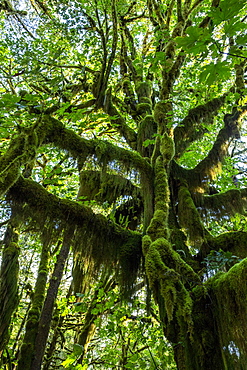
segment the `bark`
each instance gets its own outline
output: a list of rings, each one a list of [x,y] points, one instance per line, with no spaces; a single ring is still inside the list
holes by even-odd
[[[19,258],[18,234],[17,230],[18,230],[21,221],[16,207],[12,207],[12,215],[10,220],[8,224],[3,243],[4,247],[2,257],[1,269],[0,274],[0,358],[8,342],[10,334],[9,332],[9,328],[11,321],[12,316],[18,304],[18,287],[19,267],[18,256]]]
[[[41,369],[42,362],[44,355],[47,341],[51,324],[54,305],[58,292],[59,287],[63,273],[64,267],[69,253],[74,231],[74,227],[69,226],[67,230],[65,231],[63,243],[61,249],[57,258],[57,260],[52,276],[50,280],[49,286],[46,297],[41,314],[39,322],[38,332],[36,338],[34,346],[34,351],[35,355],[31,365],[30,370],[37,370]]]
[[[51,230],[47,230],[47,234],[43,243],[42,249],[36,282],[33,295],[31,301],[31,308],[28,314],[25,330],[25,334],[22,343],[18,360],[17,370],[30,369],[31,363],[34,356],[34,347],[35,339],[37,335],[40,317],[45,297],[46,287],[48,274],[49,270],[48,266],[50,254]],[[43,231],[43,235],[46,233]]]

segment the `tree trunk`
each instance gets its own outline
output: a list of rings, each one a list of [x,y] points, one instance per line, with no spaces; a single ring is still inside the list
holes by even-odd
[[[74,227],[69,226],[65,233],[63,243],[59,254],[57,260],[50,282],[46,297],[42,311],[39,323],[38,331],[35,342],[34,351],[35,355],[31,365],[30,370],[37,370],[41,369],[44,354],[49,333],[54,305],[63,273],[65,263],[68,257],[71,244],[71,240],[73,236],[74,231]]]
[[[0,276],[0,359],[5,348],[8,343],[9,337],[9,327],[11,320],[12,315],[16,308],[18,303],[18,287],[19,265],[18,259],[19,255],[19,247],[17,243],[18,239],[18,234],[17,230],[20,225],[20,220],[16,209],[12,207],[12,215],[7,228],[4,239],[4,247],[2,257],[1,269]]]

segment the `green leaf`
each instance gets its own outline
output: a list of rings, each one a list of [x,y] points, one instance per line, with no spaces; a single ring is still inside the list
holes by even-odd
[[[231,19],[239,14],[240,10],[242,10],[245,5],[246,7],[246,3],[245,0],[238,0],[240,1],[232,0],[225,0],[220,2],[220,4],[217,8],[213,8],[209,13],[209,15],[213,20],[215,25],[217,25],[224,21],[230,20]]]
[[[84,347],[83,346],[78,344],[74,344],[73,351],[73,352],[76,356],[80,356],[83,352],[84,351]]]
[[[241,31],[246,29],[246,27],[244,23],[240,21],[235,22],[237,21],[234,18],[224,25],[224,31],[227,36],[230,37],[234,36],[237,33],[235,32]]]
[[[72,366],[75,360],[75,358],[68,357],[65,361],[62,362],[62,366],[66,368],[70,368],[71,364]]]
[[[209,34],[208,30],[195,26],[192,26],[188,27],[187,32],[188,36],[181,37],[177,37],[175,40],[178,46],[184,49],[184,50],[196,55],[197,54],[203,52],[207,50],[207,45],[211,40],[210,34]]]
[[[241,46],[245,46],[247,43],[247,35],[240,35],[242,36],[238,36],[236,39],[236,44],[240,45]]]
[[[210,86],[211,85],[217,82],[226,80],[231,76],[231,72],[228,64],[225,60],[224,62],[213,63],[213,62],[204,67],[204,71],[200,74],[199,79],[200,83],[205,83]]]

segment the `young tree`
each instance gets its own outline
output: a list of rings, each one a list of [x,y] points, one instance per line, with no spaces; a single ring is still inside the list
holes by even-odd
[[[25,1],[18,8],[8,1],[1,5],[1,127],[0,188],[3,219],[1,226],[6,228],[2,243],[3,251],[1,268],[0,303],[0,353],[9,353],[8,341],[18,301],[18,258],[22,244],[18,239],[18,234],[30,237],[39,236],[40,243],[35,252],[39,257],[35,287],[32,292],[22,345],[15,355],[18,370],[36,370],[41,368],[48,342],[57,297],[65,265],[71,266],[69,255],[72,250],[72,289],[75,294],[86,294],[98,275],[113,276],[126,299],[137,289],[136,278],[146,284],[147,296],[151,294],[158,308],[164,334],[172,345],[178,370],[244,369],[247,360],[246,335],[246,250],[247,232],[245,224],[246,183],[245,176],[244,119],[246,111],[246,4],[244,0],[182,0],[172,1],[145,0],[129,2],[124,0],[66,1]],[[100,315],[88,311],[80,342],[85,346],[90,340],[95,319]],[[120,368],[129,368],[124,360]],[[96,290],[92,299],[98,299]]]

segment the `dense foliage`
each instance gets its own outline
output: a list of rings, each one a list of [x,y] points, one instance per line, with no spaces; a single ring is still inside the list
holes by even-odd
[[[53,0],[13,0],[0,3],[0,193],[1,209],[0,336],[0,369],[36,370],[63,369],[161,369],[200,370],[245,369],[247,360],[246,336],[247,240],[246,213],[247,182],[245,177],[246,167],[246,93],[247,51],[246,0],[143,0],[130,2],[126,0],[59,1]]]

